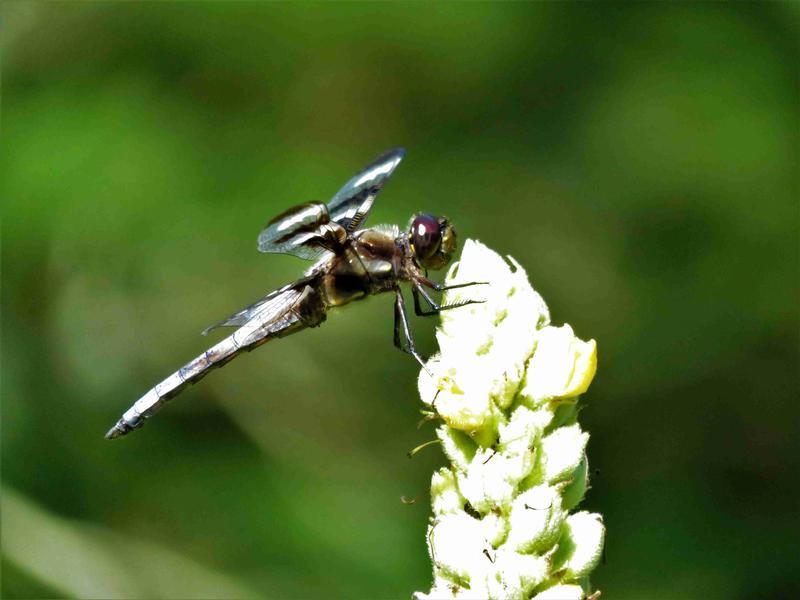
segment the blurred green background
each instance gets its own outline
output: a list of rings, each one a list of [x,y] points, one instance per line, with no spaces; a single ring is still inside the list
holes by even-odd
[[[430,566],[425,547],[428,477],[443,458],[435,446],[408,461],[405,451],[433,437],[432,427],[418,429],[417,365],[392,347],[392,298],[377,298],[339,313],[321,328],[264,347],[206,378],[133,436],[110,444],[102,435],[140,394],[210,345],[200,330],[303,272],[307,264],[292,257],[259,255],[254,240],[266,220],[296,202],[329,198],[349,177],[385,149],[404,144],[409,153],[376,205],[370,223],[404,223],[417,209],[448,214],[460,231],[520,260],[550,305],[554,320],[599,343],[599,373],[584,401],[594,485],[583,506],[603,513],[608,527],[606,559],[592,579],[608,598],[798,598],[798,273],[798,9],[792,4],[467,4],[43,3],[6,1],[3,6],[2,191],[2,365],[3,597],[127,597],[404,598],[429,586]],[[426,353],[434,352],[433,321],[414,319],[415,336]]]

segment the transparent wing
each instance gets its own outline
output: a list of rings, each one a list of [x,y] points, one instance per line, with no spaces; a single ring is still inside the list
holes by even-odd
[[[366,219],[376,197],[403,158],[405,153],[404,148],[396,148],[382,155],[346,183],[333,197],[327,205],[327,209],[331,220],[341,225],[349,233],[355,231]]]
[[[404,156],[405,152],[403,148],[397,148],[382,155],[346,183],[333,197],[327,206],[318,202],[303,203],[290,209],[271,220],[258,236],[258,248],[260,252],[289,254],[308,260],[318,260],[328,251],[330,239],[324,230],[326,225],[333,223],[343,228],[349,234],[356,230],[366,219],[375,198]]]
[[[258,317],[264,323],[273,320],[286,312],[300,295],[305,285],[311,282],[316,277],[312,275],[300,279],[281,288],[271,292],[256,302],[242,309],[230,316],[215,324],[210,326],[203,331],[201,335],[206,335],[211,331],[220,327],[240,327]]]
[[[317,260],[326,250],[318,244],[323,238],[320,233],[320,228],[331,221],[327,207],[321,202],[310,202],[295,206],[272,219],[258,236],[258,251],[268,253],[281,253],[293,255],[308,260]]]

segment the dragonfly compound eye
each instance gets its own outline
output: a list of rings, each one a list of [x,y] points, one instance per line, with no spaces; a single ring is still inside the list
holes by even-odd
[[[429,259],[435,255],[441,245],[442,237],[439,222],[434,216],[422,213],[416,215],[413,219],[410,232],[411,244],[415,255],[420,264],[423,264]]]

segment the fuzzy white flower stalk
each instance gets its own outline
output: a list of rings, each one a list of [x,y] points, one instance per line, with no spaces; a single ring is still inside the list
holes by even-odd
[[[486,302],[443,312],[437,336],[440,352],[427,363],[433,378],[423,369],[419,381],[420,394],[432,414],[444,420],[436,431],[450,465],[433,473],[431,488],[433,514],[428,530],[428,546],[433,565],[432,591],[414,595],[418,600],[448,598],[581,600],[591,593],[588,576],[601,556],[605,531],[601,515],[575,511],[588,486],[585,448],[589,437],[577,423],[577,400],[592,381],[596,368],[596,342],[577,339],[569,325],[551,326],[547,305],[531,286],[522,267],[509,257],[511,264],[479,242],[467,240],[460,261],[450,269],[445,283],[489,282],[449,291],[444,303],[480,298]]]

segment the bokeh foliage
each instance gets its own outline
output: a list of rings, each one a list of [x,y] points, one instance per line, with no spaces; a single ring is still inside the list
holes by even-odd
[[[448,214],[460,231],[520,260],[551,307],[555,323],[570,321],[580,337],[598,339],[601,365],[581,419],[592,435],[588,453],[595,473],[586,506],[607,518],[607,560],[592,580],[612,598],[777,598],[797,596],[798,340],[798,9],[792,4],[467,4],[45,3],[8,1],[3,4],[2,193],[2,435],[3,597],[191,597],[240,594],[267,597],[403,597],[428,585],[430,568],[425,550],[428,478],[443,458],[433,448],[408,461],[404,452],[434,434],[417,428],[416,364],[391,345],[391,299],[375,299],[334,315],[323,328],[272,344],[230,364],[183,395],[139,433],[111,444],[101,436],[133,400],[208,345],[198,331],[302,272],[300,260],[257,254],[254,237],[269,218],[299,200],[326,199],[360,167],[386,148],[402,144],[410,151],[374,209],[371,222],[403,222],[417,209]],[[431,321],[415,320],[415,333],[426,352],[434,351]]]

